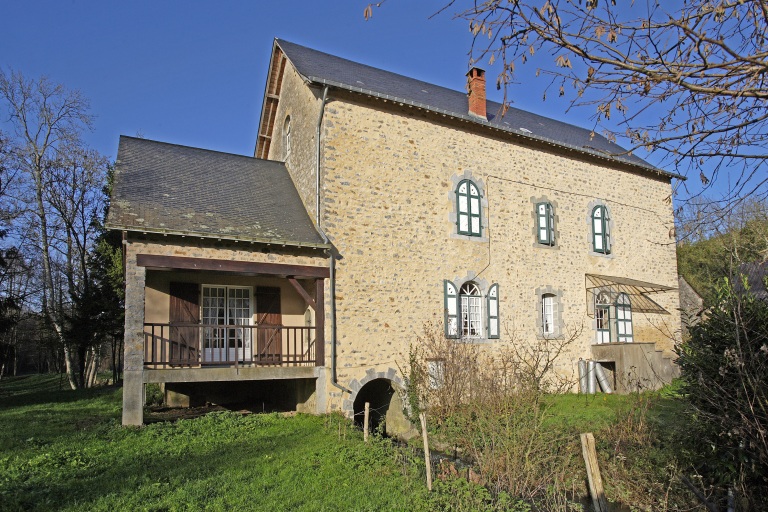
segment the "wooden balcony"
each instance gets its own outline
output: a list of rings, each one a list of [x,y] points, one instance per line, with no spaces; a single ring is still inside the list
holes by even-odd
[[[144,368],[157,369],[205,367],[304,366],[324,366],[323,334],[316,326],[302,327],[275,325],[209,325],[182,323],[144,323]]]

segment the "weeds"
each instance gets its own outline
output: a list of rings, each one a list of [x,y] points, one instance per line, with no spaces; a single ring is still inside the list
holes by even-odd
[[[471,503],[479,510],[497,510],[500,503],[529,504],[532,510],[560,511],[583,510],[580,500],[588,494],[584,484],[586,477],[579,436],[579,432],[594,431],[599,445],[600,462],[609,499],[634,506],[639,510],[688,510],[695,500],[676,479],[678,468],[674,453],[661,443],[664,433],[651,418],[650,411],[659,395],[650,394],[627,397],[605,396],[599,401],[593,396],[559,395],[575,386],[572,376],[555,371],[555,362],[580,334],[580,328],[559,339],[537,340],[537,346],[525,345],[510,332],[511,343],[482,350],[477,345],[445,339],[439,326],[427,323],[417,345],[410,350],[408,367],[404,370],[409,386],[409,398],[412,410],[427,410],[432,421],[433,435],[442,445],[452,446],[474,465],[487,495],[466,483],[441,483],[442,488],[451,487],[452,497],[431,498],[437,510],[459,509],[455,497],[464,494],[464,503]],[[435,371],[434,361],[440,361],[439,373]]]

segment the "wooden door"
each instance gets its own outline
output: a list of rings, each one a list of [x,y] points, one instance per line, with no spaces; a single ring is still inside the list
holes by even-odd
[[[257,331],[256,353],[254,358],[257,362],[280,363],[282,354],[282,322],[280,292],[280,288],[274,287],[260,287],[256,287],[255,296]]]
[[[169,356],[170,364],[197,364],[199,357],[199,346],[198,328],[194,326],[199,324],[199,299],[200,293],[198,284],[194,283],[170,282],[169,340],[170,338]]]

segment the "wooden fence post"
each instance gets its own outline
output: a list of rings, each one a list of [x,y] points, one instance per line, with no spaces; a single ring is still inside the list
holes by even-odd
[[[582,433],[580,437],[588,476],[589,489],[592,499],[595,512],[608,512],[608,504],[605,496],[596,453],[594,437],[592,433]]]
[[[368,443],[369,427],[369,422],[370,404],[369,402],[365,402],[364,413],[364,442]]]
[[[430,492],[432,489],[432,475],[431,460],[428,442],[427,428],[426,421],[426,417],[425,412],[422,411],[419,415],[420,420],[422,429],[424,452],[426,467],[427,487]]]

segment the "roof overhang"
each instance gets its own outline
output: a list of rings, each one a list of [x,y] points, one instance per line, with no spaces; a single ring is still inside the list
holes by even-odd
[[[127,226],[107,223],[104,228],[108,229],[136,233],[144,235],[150,235],[175,236],[183,238],[195,238],[223,242],[221,241],[255,244],[287,246],[300,248],[329,249],[333,246],[329,243],[319,243],[303,242],[270,238],[250,237],[239,235],[220,234],[189,231],[183,231],[160,229],[136,226]]]
[[[137,266],[155,270],[176,270],[222,272],[243,275],[268,275],[284,277],[326,278],[330,277],[330,269],[326,267],[242,261],[160,255],[137,254]]]
[[[646,295],[654,293],[660,293],[677,289],[673,287],[628,278],[591,274],[585,274],[588,311],[589,316],[594,316],[595,296],[601,293],[608,293],[611,303],[616,302],[616,298],[622,293],[630,296],[632,311],[657,314],[670,314],[667,310],[651,299]]]

